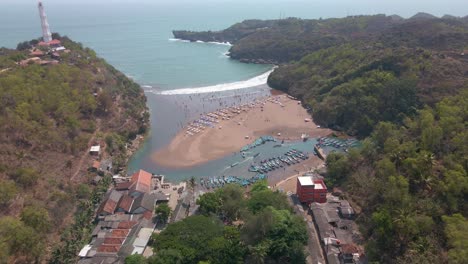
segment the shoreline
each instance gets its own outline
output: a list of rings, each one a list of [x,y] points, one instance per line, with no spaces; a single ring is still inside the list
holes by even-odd
[[[249,104],[237,107],[227,108],[206,114],[208,117],[196,122],[192,122],[177,133],[167,145],[151,154],[151,159],[159,166],[172,169],[186,169],[206,163],[239,152],[242,147],[251,143],[260,136],[273,136],[279,140],[300,140],[303,133],[312,138],[326,136],[334,131],[317,127],[300,101],[294,99],[282,93],[279,95],[273,95],[262,100],[257,100]]]

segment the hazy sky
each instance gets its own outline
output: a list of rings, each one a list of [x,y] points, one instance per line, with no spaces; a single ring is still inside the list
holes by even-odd
[[[193,5],[202,4],[218,5],[222,8],[223,3],[245,5],[264,3],[266,8],[272,5],[278,5],[285,6],[286,12],[288,4],[297,5],[303,4],[309,6],[318,6],[328,8],[345,8],[351,10],[351,15],[372,13],[399,14],[407,17],[419,11],[429,12],[435,15],[451,14],[459,16],[464,16],[468,15],[468,0],[41,0],[46,5],[54,4],[61,5],[81,3],[88,5],[105,4],[120,4],[125,3],[140,4],[161,5],[161,4],[174,6],[188,4]],[[15,4],[35,4],[38,0],[0,0],[0,5],[3,8],[8,5]],[[367,7],[364,11],[361,7]]]

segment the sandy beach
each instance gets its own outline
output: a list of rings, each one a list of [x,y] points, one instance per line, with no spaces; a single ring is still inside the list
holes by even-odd
[[[281,140],[290,140],[299,139],[304,132],[311,137],[319,137],[329,135],[332,131],[328,129],[320,128],[312,121],[310,116],[302,106],[299,101],[289,98],[284,94],[267,98],[256,103],[238,108],[239,113],[235,113],[227,111],[230,115],[229,120],[219,118],[219,123],[215,123],[215,127],[208,127],[196,133],[192,133],[185,128],[178,133],[167,146],[152,154],[152,160],[158,165],[170,168],[186,168],[202,164],[211,160],[218,159],[227,155],[237,152],[244,146],[251,143],[260,136],[270,135]]]

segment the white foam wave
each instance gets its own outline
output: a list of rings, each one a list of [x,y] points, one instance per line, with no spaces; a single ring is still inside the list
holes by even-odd
[[[219,58],[230,58],[230,52],[228,51],[226,52],[221,52]]]
[[[152,86],[148,85],[143,85],[140,87],[148,89],[153,88]]]
[[[235,82],[231,83],[227,83],[210,86],[202,87],[190,88],[186,88],[171,90],[162,91],[158,94],[169,95],[192,94],[199,93],[206,93],[233,90],[243,89],[256,86],[262,85],[267,83],[268,76],[273,70],[273,69],[260,75],[244,81]]]
[[[176,38],[170,38],[169,41],[185,42],[191,42],[189,40],[185,40]]]
[[[229,42],[206,42],[198,40],[194,42],[197,43],[203,43],[219,45],[231,46],[233,45]],[[186,40],[175,38],[170,38],[169,41],[187,42],[192,42],[188,40]]]
[[[233,45],[229,42],[201,42],[203,43],[207,43],[211,44],[220,45],[232,46]]]

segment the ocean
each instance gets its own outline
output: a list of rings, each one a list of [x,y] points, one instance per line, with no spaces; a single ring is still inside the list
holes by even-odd
[[[406,1],[400,0],[387,1],[359,0],[352,1],[344,0],[260,0],[256,1],[242,0],[208,0],[204,1],[188,0],[161,1],[141,0],[66,0],[43,0],[51,30],[67,36],[93,49],[115,67],[140,84],[145,89],[151,114],[152,129],[147,141],[129,164],[129,173],[140,168],[156,173],[166,173],[169,179],[176,181],[193,176],[201,177],[230,161],[223,158],[202,167],[184,171],[177,171],[159,168],[151,162],[151,153],[168,143],[180,127],[196,117],[202,112],[218,108],[221,100],[224,104],[236,103],[233,96],[242,94],[245,100],[250,100],[268,95],[270,89],[264,84],[272,65],[243,64],[232,60],[226,55],[230,45],[210,43],[191,43],[173,39],[172,30],[178,29],[199,30],[219,30],[246,19],[274,19],[288,17],[315,18],[342,17],[349,15],[387,13],[408,17],[420,11],[441,15],[448,13],[455,15],[466,15],[465,1],[453,0],[446,2],[431,0]],[[41,36],[39,18],[36,0],[1,0],[0,5],[0,46],[14,48],[20,42]],[[181,109],[180,104],[186,104],[188,110]]]

